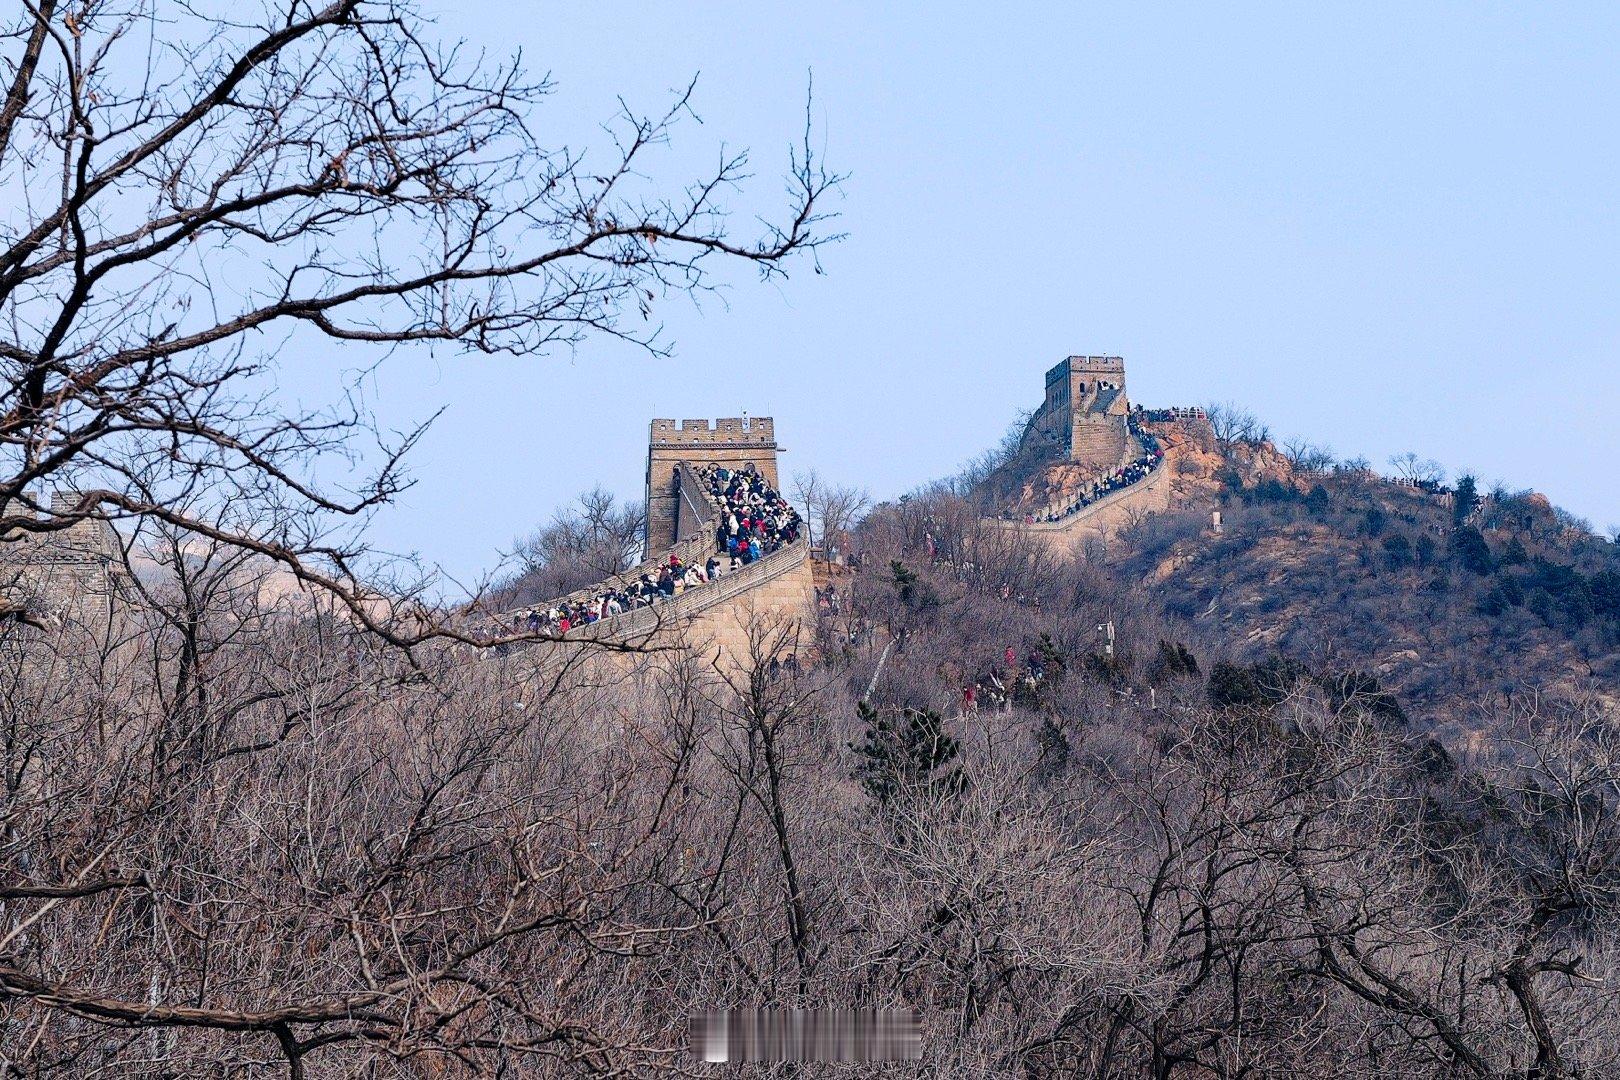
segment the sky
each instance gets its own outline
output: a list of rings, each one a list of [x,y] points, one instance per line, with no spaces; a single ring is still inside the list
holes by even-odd
[[[630,499],[641,496],[649,419],[772,414],[788,474],[810,469],[884,499],[951,472],[997,440],[1019,411],[1039,404],[1044,370],[1071,353],[1123,355],[1132,400],[1151,407],[1232,400],[1258,413],[1277,435],[1301,435],[1377,465],[1406,450],[1513,488],[1532,487],[1601,528],[1620,519],[1614,484],[1620,405],[1620,124],[1620,5],[1152,5],[904,3],[430,3],[440,35],[500,54],[515,49],[558,87],[535,117],[538,130],[570,144],[596,142],[620,99],[652,112],[695,75],[700,121],[679,131],[671,159],[698,170],[724,147],[750,147],[756,185],[742,209],[772,206],[813,75],[816,139],[832,169],[849,174],[834,207],[845,239],[776,283],[736,274],[720,297],[658,305],[669,358],[601,340],[550,357],[395,356],[376,377],[376,405],[385,424],[400,428],[445,410],[411,458],[416,484],[372,528],[380,548],[418,554],[462,582],[490,570],[513,541],[597,482]]]

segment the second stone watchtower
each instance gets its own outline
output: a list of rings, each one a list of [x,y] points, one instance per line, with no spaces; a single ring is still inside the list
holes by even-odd
[[[656,418],[651,422],[647,473],[645,555],[647,559],[687,537],[683,527],[689,529],[693,515],[682,513],[682,499],[676,466],[683,461],[694,468],[712,464],[739,470],[752,466],[771,487],[780,489],[777,467],[777,445],[772,417],[743,417],[737,418],[672,420]]]
[[[1037,441],[1055,445],[1065,459],[1101,470],[1123,466],[1134,450],[1127,423],[1130,407],[1125,388],[1124,359],[1116,356],[1070,356],[1046,373],[1044,401],[1031,420],[1023,437],[1025,446]]]

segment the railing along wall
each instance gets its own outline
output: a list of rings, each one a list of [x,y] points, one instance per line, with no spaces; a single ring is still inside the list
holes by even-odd
[[[722,575],[719,579],[683,590],[672,598],[625,612],[618,616],[573,628],[566,635],[569,640],[601,640],[605,638],[634,638],[649,635],[662,627],[699,614],[797,569],[808,559],[808,543],[801,538],[739,570]]]
[[[1019,517],[1009,522],[1024,528],[1047,531],[1059,531],[1064,530],[1089,517],[1093,511],[1113,504],[1128,495],[1138,494],[1147,489],[1161,474],[1167,475],[1162,467],[1156,467],[1139,480],[1108,493],[1067,516],[1048,521],[1027,521]]]

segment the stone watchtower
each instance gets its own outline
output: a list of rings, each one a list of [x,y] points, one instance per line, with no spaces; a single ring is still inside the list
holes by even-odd
[[[1045,399],[1029,423],[1021,443],[1025,448],[1036,442],[1056,445],[1069,461],[1105,470],[1124,465],[1133,450],[1128,424],[1130,407],[1125,388],[1124,362],[1121,357],[1097,356],[1071,356],[1046,372]]]
[[[779,488],[776,456],[779,451],[771,417],[734,418],[685,420],[655,419],[651,422],[647,473],[645,559],[689,536],[695,516],[693,509],[683,514],[683,497],[678,485],[676,465],[682,461],[693,467],[714,464],[737,470],[752,466],[772,488]]]
[[[63,529],[36,532],[24,531],[0,539],[0,603],[69,619],[83,625],[105,624],[132,584],[123,561],[123,545],[115,528],[101,519],[82,519]],[[49,521],[75,518],[79,497],[76,492],[58,491],[51,496]]]

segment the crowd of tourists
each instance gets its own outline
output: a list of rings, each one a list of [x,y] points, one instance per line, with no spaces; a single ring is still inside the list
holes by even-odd
[[[1014,699],[1021,691],[1031,693],[1046,677],[1045,660],[1038,651],[1030,650],[1020,671],[1016,650],[1010,646],[1005,650],[1004,665],[991,665],[986,674],[964,685],[961,690],[961,714],[965,717],[977,715],[982,706],[998,712],[1011,712]]]
[[[666,562],[654,569],[648,568],[633,580],[623,581],[580,598],[562,600],[544,608],[532,608],[512,616],[511,632],[563,634],[576,627],[608,619],[670,599],[686,588],[714,579],[721,570],[719,558],[711,558],[706,565],[684,564],[678,556],[670,554]]]
[[[797,511],[752,468],[739,471],[710,466],[696,470],[715,506],[715,547],[705,562],[685,563],[673,552],[660,564],[646,567],[632,580],[619,580],[587,595],[511,614],[509,624],[496,628],[498,633],[566,635],[570,630],[674,599],[686,590],[713,581],[768,556],[799,538],[803,523]]]
[[[717,550],[746,566],[797,540],[801,532],[802,520],[796,510],[753,469],[735,470],[717,466],[706,466],[697,470],[710,495],[719,505],[716,523]]]
[[[1129,463],[1093,481],[1079,492],[1074,502],[1059,510],[1028,515],[1025,520],[1029,523],[1049,523],[1063,520],[1118,491],[1131,486],[1150,476],[1163,463],[1164,453],[1161,441],[1139,423],[1137,416],[1133,414],[1127,417],[1129,432],[1142,446],[1144,453]]]

